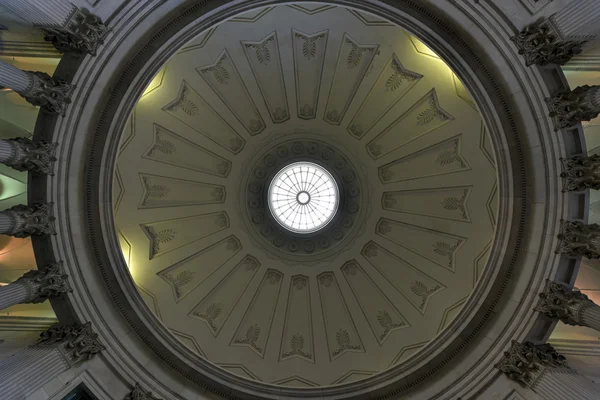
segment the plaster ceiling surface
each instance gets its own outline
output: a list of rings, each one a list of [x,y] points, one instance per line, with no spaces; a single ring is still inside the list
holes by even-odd
[[[312,3],[267,7],[245,13],[212,28],[184,46],[155,77],[135,107],[125,128],[114,180],[114,209],[121,246],[132,276],[149,308],[190,350],[236,375],[277,385],[304,387],[334,385],[363,379],[407,360],[447,326],[459,313],[484,268],[495,228],[498,197],[494,153],[479,112],[465,87],[443,61],[415,37],[391,23],[352,9]],[[301,160],[318,161],[339,178],[343,199],[337,224],[312,236],[288,237],[272,225],[260,199],[270,176],[282,163]]]

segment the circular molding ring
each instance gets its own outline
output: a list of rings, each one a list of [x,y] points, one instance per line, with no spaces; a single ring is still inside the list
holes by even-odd
[[[269,253],[287,263],[319,263],[340,249],[350,246],[357,234],[363,231],[365,219],[368,214],[369,192],[363,172],[356,168],[356,160],[339,144],[322,135],[302,133],[306,138],[301,140],[288,137],[297,135],[296,131],[282,136],[266,138],[264,143],[272,143],[271,147],[264,145],[265,150],[256,153],[245,168],[246,174],[240,181],[239,187],[247,189],[240,192],[240,204],[247,204],[241,218],[245,221],[247,230],[258,244],[264,247]],[[267,188],[279,171],[290,165],[304,161],[314,163],[331,175],[337,186],[339,207],[327,225],[317,231],[306,233],[293,232],[282,226],[271,213],[268,204]]]
[[[111,313],[95,305],[102,291],[96,282],[96,270],[100,274],[117,308],[142,341],[168,366],[198,385],[225,398],[357,398],[368,393],[373,398],[397,396],[408,391],[456,359],[491,319],[503,293],[516,284],[510,280],[516,262],[523,262],[523,251],[539,251],[539,256],[528,268],[527,284],[540,286],[556,266],[558,258],[552,253],[552,238],[558,230],[560,216],[547,210],[565,210],[555,181],[547,180],[547,176],[557,176],[558,158],[565,152],[559,139],[542,143],[548,160],[533,172],[548,185],[540,190],[547,198],[540,217],[546,220],[542,234],[531,235],[534,214],[529,212],[532,201],[528,185],[531,179],[525,167],[527,157],[533,157],[533,150],[522,145],[527,131],[519,129],[526,119],[533,119],[538,128],[533,130],[541,142],[550,130],[542,109],[534,106],[533,117],[513,113],[516,100],[506,94],[507,89],[498,83],[496,74],[478,54],[486,54],[486,49],[472,37],[452,28],[436,13],[416,1],[336,1],[331,3],[358,8],[395,22],[421,39],[447,62],[471,92],[479,107],[495,147],[499,174],[498,232],[491,246],[488,264],[472,294],[459,314],[443,332],[407,361],[365,380],[323,388],[288,388],[247,380],[232,374],[191,353],[168,330],[146,306],[130,276],[119,246],[112,211],[112,182],[120,135],[128,115],[141,93],[158,70],[181,45],[209,27],[235,14],[275,2],[252,0],[243,1],[204,0],[184,3],[170,2],[166,13],[158,3],[138,15],[130,8],[130,20],[120,19],[111,39],[93,62],[88,59],[77,68],[64,63],[57,73],[77,84],[76,101],[64,119],[39,115],[35,137],[50,137],[61,143],[61,166],[55,177],[32,179],[30,183],[30,200],[55,202],[58,224],[56,237],[33,240],[38,262],[54,259],[64,259],[76,290],[65,303],[53,302],[59,314],[92,319],[115,360],[137,366],[137,374],[148,376],[149,372],[127,358],[121,339],[106,320]],[[534,324],[534,312],[528,309],[536,294],[524,290],[518,311],[530,322],[507,326],[489,346],[489,351],[500,355],[507,337],[513,338],[525,335],[524,330]],[[544,93],[534,87],[526,89],[531,97],[528,104],[540,102]],[[494,357],[478,363],[482,370],[492,368]],[[152,34],[147,35],[134,31],[141,25]],[[109,60],[118,56],[122,62],[116,65]]]

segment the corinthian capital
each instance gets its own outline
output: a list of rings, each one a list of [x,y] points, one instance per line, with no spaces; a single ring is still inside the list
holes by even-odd
[[[553,97],[545,99],[550,112],[549,114],[553,119],[556,132],[559,129],[570,127],[581,121],[588,121],[597,117],[600,112],[600,86],[593,86],[585,85],[578,87],[571,91],[565,91]]]
[[[31,83],[29,88],[25,91],[18,93],[26,100],[33,105],[42,107],[52,113],[57,113],[61,115],[65,114],[66,107],[70,102],[70,95],[73,88],[70,84],[62,81],[54,81],[48,74],[41,72],[25,71],[31,78]]]
[[[536,346],[529,342],[521,343],[513,340],[510,349],[504,353],[504,357],[494,366],[506,374],[511,379],[522,383],[529,387],[533,386],[547,368],[569,368],[567,363],[565,357],[557,353],[552,346],[547,344]]]
[[[564,179],[563,191],[582,191],[588,189],[600,190],[600,155],[592,155],[590,156],[576,156],[566,159],[561,159],[563,166],[563,171],[560,176]]]
[[[126,396],[124,400],[162,400],[152,395],[150,391],[143,389],[139,383],[136,383],[133,390]]]
[[[582,52],[582,46],[586,41],[579,41],[563,40],[559,33],[550,21],[546,20],[539,23],[531,25],[525,28],[511,39],[519,49],[519,54],[523,54],[527,67],[534,64],[541,65],[552,63],[563,65],[567,62],[574,56]]]
[[[65,357],[72,365],[76,363],[90,359],[91,357],[105,349],[105,346],[99,341],[97,333],[93,332],[90,321],[82,325],[81,324],[65,325],[56,325],[41,333],[39,338],[35,345],[38,346],[58,346]]]
[[[44,141],[33,141],[27,138],[13,138],[15,139],[0,140],[0,146],[5,143],[12,151],[12,157],[2,163],[19,171],[29,171],[40,174],[48,174],[52,175],[52,167],[56,158],[54,155],[58,143],[51,143]]]
[[[575,257],[582,256],[591,259],[596,259],[600,258],[600,225],[596,224],[591,224],[587,225],[577,221],[563,221],[563,232],[557,236],[561,241],[556,253],[564,253]]]
[[[25,238],[34,235],[39,235],[56,234],[52,223],[55,219],[51,214],[51,204],[41,203],[30,205],[17,205],[12,207],[7,210],[0,212],[3,221],[0,225],[0,234],[11,235],[18,238]],[[8,220],[8,224],[3,223]]]
[[[52,297],[57,297],[65,293],[72,291],[67,281],[68,275],[62,273],[59,264],[49,264],[44,270],[33,270],[26,273],[16,281],[24,284],[29,290],[29,294],[28,299],[23,303],[40,303]]]
[[[57,50],[61,52],[82,52],[95,55],[99,46],[103,44],[103,41],[108,32],[107,28],[98,17],[90,13],[84,9],[77,9],[64,27],[59,29],[49,28],[43,28],[45,35],[44,39],[52,43]]]
[[[545,315],[550,318],[561,320],[563,323],[571,325],[583,325],[581,318],[581,311],[586,307],[595,305],[586,295],[575,289],[571,290],[561,284],[548,280],[546,290],[538,296],[542,299],[535,309],[535,310]]]

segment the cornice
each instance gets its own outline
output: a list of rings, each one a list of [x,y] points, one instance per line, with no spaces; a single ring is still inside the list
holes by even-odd
[[[128,379],[151,383],[157,394],[176,398],[179,390],[154,378],[123,340],[130,329],[168,366],[195,384],[224,398],[358,398],[370,393],[371,398],[388,398],[415,389],[414,396],[425,396],[418,385],[446,366],[460,361],[463,365],[456,373],[466,378],[475,370],[487,371],[475,381],[465,385],[453,374],[454,389],[434,385],[426,389],[436,398],[449,397],[458,390],[465,391],[494,375],[492,366],[511,339],[521,339],[529,334],[537,317],[531,306],[545,279],[556,272],[561,261],[553,252],[554,237],[558,231],[558,219],[567,217],[567,203],[560,192],[558,179],[559,157],[564,155],[565,139],[553,134],[541,100],[552,85],[551,74],[535,69],[526,69],[510,47],[488,49],[476,33],[449,26],[440,14],[415,1],[338,1],[334,3],[363,9],[396,22],[419,37],[452,67],[476,100],[497,150],[500,201],[497,231],[487,268],[464,308],[451,325],[410,360],[382,373],[358,382],[317,389],[282,388],[237,377],[190,353],[145,305],[130,276],[120,251],[112,214],[112,181],[120,134],[131,109],[151,79],[174,52],[198,33],[229,16],[257,6],[274,5],[276,1],[202,1],[182,4],[178,1],[131,2],[112,23],[112,32],[96,58],[87,57],[82,60],[64,58],[56,75],[76,85],[72,103],[63,119],[40,114],[34,136],[60,142],[57,172],[54,177],[38,178],[30,182],[30,200],[56,203],[57,235],[51,239],[34,240],[37,262],[64,260],[75,291],[66,301],[52,301],[60,318],[93,322],[107,347],[107,359]],[[504,328],[488,342],[484,357],[466,357],[476,338],[498,319],[504,298],[516,292],[518,305]],[[457,17],[478,20],[475,11],[447,6]],[[488,34],[498,47],[503,43],[505,34],[490,26]],[[541,203],[542,229],[535,227],[541,216],[532,214],[532,203]],[[531,287],[527,291],[512,277],[524,275]],[[531,106],[532,115],[522,115],[520,100]],[[492,62],[492,50],[502,53],[503,59]],[[509,65],[512,71],[496,71],[494,65]],[[518,76],[507,85],[507,76]],[[543,149],[544,161],[540,161],[539,149]],[[99,304],[110,296],[112,303]],[[490,22],[479,22],[484,30]],[[524,271],[515,271],[516,264]],[[519,90],[527,95],[518,97]]]

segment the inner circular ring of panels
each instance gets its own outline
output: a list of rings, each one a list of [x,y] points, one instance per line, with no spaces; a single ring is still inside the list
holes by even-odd
[[[270,211],[276,221],[289,231],[305,234],[315,232],[325,227],[335,216],[339,203],[339,190],[336,182],[330,173],[324,168],[317,164],[309,162],[295,162],[281,169],[274,177],[269,186],[268,195],[268,202]]]

